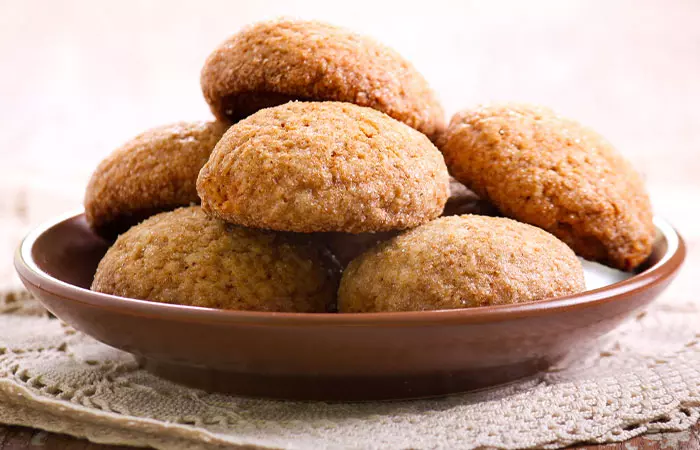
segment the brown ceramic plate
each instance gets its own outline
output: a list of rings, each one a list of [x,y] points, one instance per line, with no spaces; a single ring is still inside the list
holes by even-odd
[[[665,288],[677,272],[685,256],[684,242],[667,222],[656,218],[657,236],[653,253],[639,274],[616,284],[576,295],[520,305],[423,312],[353,314],[319,314],[240,312],[155,303],[88,291],[98,262],[110,244],[89,230],[83,214],[53,220],[26,236],[16,255],[15,266],[25,285],[53,314],[99,341],[134,354],[149,371],[179,382],[206,389],[250,396],[297,399],[356,400],[411,398],[447,394],[480,388],[534,375],[563,358],[578,355],[591,341],[611,330],[633,312],[649,303]]]

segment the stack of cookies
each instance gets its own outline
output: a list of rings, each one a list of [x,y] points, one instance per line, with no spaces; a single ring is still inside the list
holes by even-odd
[[[545,108],[513,104],[479,107],[456,114],[447,127],[441,105],[423,77],[396,52],[370,39],[327,24],[292,19],[254,24],[230,38],[209,56],[202,71],[201,88],[216,120],[203,123],[180,123],[149,130],[122,146],[100,164],[90,180],[85,197],[86,219],[95,232],[107,238],[118,237],[99,265],[91,288],[96,291],[152,301],[237,310],[288,312],[379,312],[447,309],[524,302],[577,293],[585,289],[580,256],[624,270],[634,270],[649,256],[654,235],[650,205],[641,178],[601,136]]]

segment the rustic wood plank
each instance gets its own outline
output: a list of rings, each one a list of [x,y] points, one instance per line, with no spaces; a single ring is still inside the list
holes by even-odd
[[[61,434],[50,433],[29,428],[13,426],[0,426],[0,450],[23,450],[44,448],[54,450],[129,450],[134,447],[95,444],[85,440]],[[687,450],[700,450],[700,423],[689,430],[680,432],[645,435],[621,443],[609,444],[575,446],[570,448],[578,450],[674,450],[678,449]]]
[[[32,449],[36,450],[40,449],[55,450],[130,450],[134,447],[106,445],[93,443],[86,440],[73,437],[66,435],[46,432],[29,428],[14,426],[4,426],[0,425],[0,450],[21,450]]]
[[[687,450],[700,450],[700,422],[687,431],[643,435],[621,443],[596,445],[586,445],[571,447],[579,450],[674,450],[678,449]]]

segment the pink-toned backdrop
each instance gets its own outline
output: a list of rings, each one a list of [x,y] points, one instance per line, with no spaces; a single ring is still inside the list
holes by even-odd
[[[354,0],[350,2],[274,0],[262,1],[42,1],[0,1],[0,217],[18,209],[26,211],[24,222],[31,224],[63,210],[80,205],[83,187],[94,166],[115,147],[144,129],[167,122],[211,117],[198,87],[201,64],[214,46],[247,23],[282,16],[323,19],[371,35],[397,49],[419,68],[439,94],[449,114],[477,103],[498,100],[532,101],[547,104],[601,131],[646,175],[656,209],[680,226],[687,235],[700,235],[693,208],[700,189],[700,1],[521,1],[469,2],[453,1],[389,2]]]

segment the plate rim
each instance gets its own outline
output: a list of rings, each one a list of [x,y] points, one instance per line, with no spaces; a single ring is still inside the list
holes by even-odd
[[[93,307],[115,311],[125,315],[151,316],[155,318],[192,322],[229,323],[244,323],[250,325],[307,326],[349,326],[356,327],[379,326],[430,326],[439,325],[495,322],[578,310],[613,301],[619,301],[671,279],[677,274],[685,258],[687,250],[684,240],[669,222],[658,216],[654,216],[653,223],[660,237],[666,240],[667,250],[659,261],[639,274],[605,287],[566,296],[516,304],[474,307],[470,308],[423,311],[356,313],[306,313],[239,311],[161,303],[100,293],[73,285],[53,277],[39,268],[32,256],[32,250],[38,238],[51,229],[67,221],[84,219],[84,211],[79,209],[58,216],[45,222],[32,230],[21,241],[15,253],[14,263],[21,280],[35,289],[68,301],[86,304]]]

